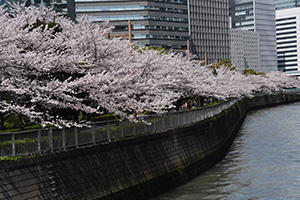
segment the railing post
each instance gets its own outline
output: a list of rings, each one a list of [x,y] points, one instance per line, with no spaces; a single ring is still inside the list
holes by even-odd
[[[173,128],[173,119],[172,114],[169,114],[170,122],[170,128]]]
[[[51,152],[54,152],[53,143],[53,133],[51,128],[50,127],[48,132],[49,136],[49,147]]]
[[[186,111],[184,111],[184,119],[182,120],[184,120],[183,124],[186,125]]]
[[[15,143],[15,134],[14,132],[11,136],[12,144],[12,156],[16,156],[16,152]]]
[[[180,125],[179,112],[178,110],[177,115],[177,125],[179,128]]]
[[[38,153],[41,153],[41,130],[39,130],[37,134],[37,147],[38,149],[37,148]]]
[[[75,133],[74,131],[75,137],[75,144],[76,148],[79,148],[78,137],[78,129],[79,128],[75,127]]]
[[[110,133],[110,124],[108,121],[107,126],[107,138],[109,142],[111,142]]]
[[[96,145],[95,132],[95,125],[93,122],[92,127],[92,139],[93,145]]]
[[[65,152],[66,150],[66,136],[65,127],[63,127],[62,132],[62,146],[64,150]]]
[[[144,124],[144,131],[145,135],[147,132],[147,127],[145,123]]]

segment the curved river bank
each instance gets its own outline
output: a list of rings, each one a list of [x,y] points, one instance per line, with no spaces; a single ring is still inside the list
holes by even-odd
[[[220,199],[224,200],[241,199],[282,199],[296,200],[300,199],[300,103],[291,104],[250,112],[247,116],[232,146],[225,159],[210,170],[201,176],[173,191],[152,200],[195,200],[210,199],[215,200]]]

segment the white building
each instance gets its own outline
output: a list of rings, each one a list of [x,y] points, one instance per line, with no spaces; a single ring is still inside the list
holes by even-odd
[[[275,8],[275,0],[235,0],[235,24],[236,28],[246,30],[259,32],[260,43],[259,41],[260,47],[261,69],[262,72],[276,71],[277,69],[276,39]]]
[[[230,59],[232,63],[237,69],[238,71],[242,71],[245,69],[252,69],[258,72],[261,71],[260,59],[259,42],[259,35],[257,32],[251,31],[247,31],[239,29],[230,29],[230,45],[231,49],[230,54]]]
[[[296,75],[300,75],[300,7],[296,7],[298,8],[294,8],[279,10],[276,11],[276,32],[278,64],[278,69],[287,73],[287,74]]]

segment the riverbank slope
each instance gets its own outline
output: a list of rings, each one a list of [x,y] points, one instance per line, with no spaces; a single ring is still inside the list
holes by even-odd
[[[182,184],[201,174],[223,159],[231,145],[240,126],[249,110],[275,105],[300,101],[300,95],[294,94],[278,94],[274,95],[259,95],[252,99],[244,98],[230,108],[218,115],[191,125],[170,130],[166,132],[146,135],[131,139],[111,143],[103,145],[99,145],[57,153],[13,161],[0,162],[0,199],[115,199],[129,200],[138,199],[147,199],[158,195]]]

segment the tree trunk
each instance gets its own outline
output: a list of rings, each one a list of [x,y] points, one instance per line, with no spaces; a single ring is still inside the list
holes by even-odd
[[[24,128],[23,119],[22,121],[23,116],[24,115],[20,114],[18,116],[18,127],[19,131],[23,131],[25,127]]]

